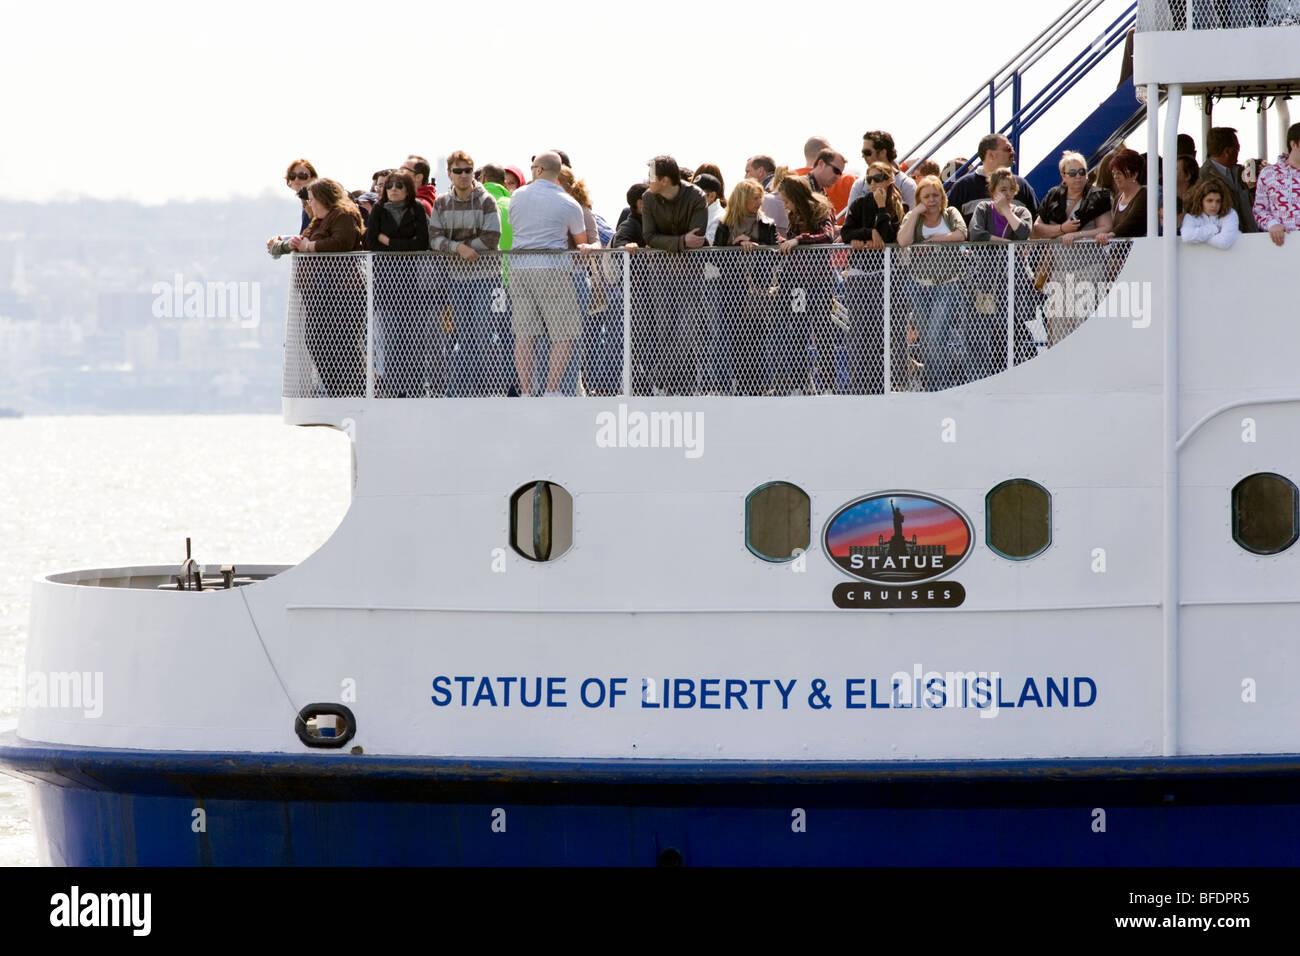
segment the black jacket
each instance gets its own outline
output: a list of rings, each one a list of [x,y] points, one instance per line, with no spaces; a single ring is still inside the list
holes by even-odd
[[[422,204],[417,201],[411,202],[409,211],[399,227],[385,199],[375,205],[371,212],[369,224],[365,234],[366,246],[372,251],[427,251],[429,247],[428,216]],[[386,234],[390,240],[388,246],[378,242],[380,233]]]
[[[634,242],[637,246],[643,245],[642,226],[641,216],[629,215],[621,220],[611,241],[611,248],[619,248]]]
[[[868,191],[853,202],[849,207],[841,234],[841,242],[848,243],[854,240],[871,241],[873,230],[878,232],[885,243],[896,243],[899,224],[891,212],[879,208],[872,193]]]
[[[780,240],[774,223],[760,221],[758,227],[758,237],[756,241],[760,245],[768,245],[773,246],[778,245]],[[725,222],[719,222],[713,243],[716,247],[731,245],[730,229]]]

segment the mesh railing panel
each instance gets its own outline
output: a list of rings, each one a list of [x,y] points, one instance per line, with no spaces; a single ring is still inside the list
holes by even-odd
[[[295,255],[287,327],[285,397],[464,397],[521,395],[738,395],[865,394],[946,389],[998,373],[1060,342],[1096,311],[1122,267],[1129,243],[1037,243],[917,245],[907,249],[852,250],[842,246],[804,246],[785,254],[774,248],[707,248],[681,256],[651,251],[482,255],[474,263],[434,253]]]
[[[1138,32],[1156,31],[1231,29],[1294,25],[1300,24],[1300,0],[1139,0],[1137,27]]]

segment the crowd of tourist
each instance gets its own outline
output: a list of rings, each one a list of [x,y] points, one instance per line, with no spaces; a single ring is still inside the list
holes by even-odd
[[[1048,346],[1057,344],[1087,317],[1040,292],[1050,280],[1114,277],[1117,262],[1104,251],[1110,240],[1147,234],[1146,159],[1121,146],[1091,169],[1081,153],[1065,152],[1059,162],[1061,181],[1040,198],[1016,169],[1013,143],[998,133],[980,139],[976,159],[900,161],[891,134],[876,129],[863,135],[864,177],[846,174],[846,157],[821,136],[806,141],[803,167],[790,169],[761,154],[748,158],[742,179],[727,192],[723,170],[709,163],[688,170],[670,156],[653,157],[613,227],[598,214],[564,150],[541,151],[527,168],[475,161],[462,149],[446,157],[450,186],[439,194],[429,161],[418,155],[374,173],[368,189],[350,192],[302,158],[288,165],[284,181],[303,201],[299,233],[267,241],[272,255],[355,251],[441,253],[432,257],[374,256],[367,276],[352,258],[295,257],[295,286],[303,308],[303,336],[326,395],[358,393],[367,287],[373,296],[378,394],[395,397],[612,393],[622,387],[623,295],[630,302],[634,387],[637,394],[787,394],[947,388],[1031,357],[1038,349],[1026,326],[1041,310]],[[1266,231],[1277,245],[1300,226],[1300,123],[1287,130],[1287,152],[1252,176],[1238,161],[1240,145],[1233,128],[1211,128],[1202,165],[1191,136],[1179,136],[1177,165],[1178,229],[1184,242],[1229,248],[1241,232]],[[1051,239],[1014,257],[1016,278],[1008,281],[1006,243]],[[625,274],[591,253],[604,247],[630,252]],[[1099,250],[1089,258],[1050,251],[1085,240]],[[884,251],[894,246],[892,295],[884,287]],[[845,244],[818,254],[798,249]]]

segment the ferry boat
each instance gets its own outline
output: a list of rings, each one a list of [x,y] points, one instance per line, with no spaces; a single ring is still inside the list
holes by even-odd
[[[26,665],[27,704],[16,731],[0,737],[0,768],[29,782],[42,861],[57,864],[1294,864],[1300,857],[1300,636],[1296,327],[1286,285],[1300,269],[1300,240],[1245,234],[1230,251],[1180,245],[1172,229],[1156,237],[1154,201],[1147,238],[1127,242],[963,247],[945,266],[908,253],[805,249],[786,255],[713,250],[678,258],[609,251],[554,268],[586,312],[585,357],[573,360],[584,398],[505,397],[510,360],[500,340],[479,340],[475,380],[456,314],[430,306],[433,285],[483,280],[432,256],[295,256],[285,365],[284,421],[346,431],[353,451],[352,505],[332,538],[298,566],[115,567],[50,574],[36,581]],[[1295,84],[1300,29],[1273,0],[1268,21],[1208,22],[1202,7],[1144,0],[1114,21],[1090,56],[1137,28],[1128,100],[1079,127],[1094,163],[1125,124],[1146,118],[1152,187],[1162,153],[1164,222],[1174,220],[1174,140],[1185,97],[1251,96],[1279,113]],[[935,388],[909,339],[907,311],[947,282],[967,316],[965,342],[944,342],[959,375]],[[1075,4],[988,85],[990,110],[1046,42],[1058,42],[1091,5]],[[668,314],[724,348],[673,348],[654,332]],[[1041,311],[1076,309],[1077,329],[1045,348]],[[823,323],[838,321],[833,360],[809,354]],[[1026,101],[1008,122],[1017,139],[1040,102]],[[421,342],[393,332],[420,313]],[[495,261],[483,256],[489,282],[506,283]]]

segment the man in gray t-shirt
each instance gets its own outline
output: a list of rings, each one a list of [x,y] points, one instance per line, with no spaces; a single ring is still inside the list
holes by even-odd
[[[515,336],[514,358],[519,378],[521,396],[531,395],[535,339],[545,329],[551,340],[546,395],[556,395],[582,322],[567,255],[571,236],[580,250],[592,248],[585,243],[587,232],[582,208],[557,182],[563,164],[555,151],[538,154],[531,165],[534,181],[511,195],[512,252],[539,250],[556,250],[552,255],[511,256],[510,273],[512,308],[511,326]]]

